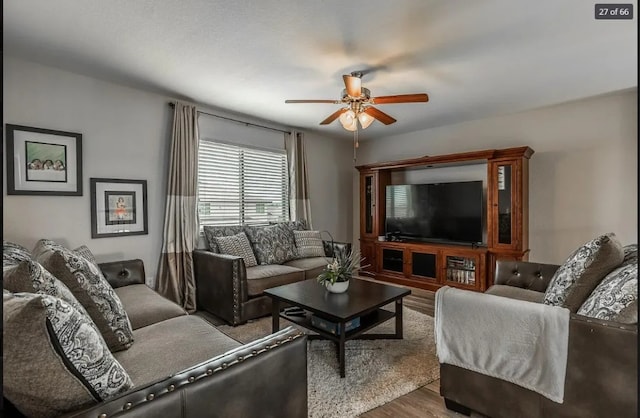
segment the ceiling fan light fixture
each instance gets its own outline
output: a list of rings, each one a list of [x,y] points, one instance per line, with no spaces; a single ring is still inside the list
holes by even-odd
[[[374,120],[374,118],[368,114],[363,112],[360,112],[357,117],[362,127],[362,129],[366,129]]]
[[[345,130],[354,131],[357,129],[357,124],[358,120],[354,111],[350,109],[349,110],[341,114],[339,118],[340,122]]]

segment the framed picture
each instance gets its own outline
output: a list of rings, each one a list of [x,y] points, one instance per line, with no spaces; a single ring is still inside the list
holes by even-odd
[[[130,180],[118,179],[90,178],[91,208],[91,234],[92,238],[112,237],[132,235],[143,235],[148,233],[147,206],[147,180]]]
[[[6,124],[7,195],[38,195],[79,196],[83,195],[82,186],[82,134],[16,125]]]

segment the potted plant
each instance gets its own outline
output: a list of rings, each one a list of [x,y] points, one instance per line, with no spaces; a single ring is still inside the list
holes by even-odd
[[[340,252],[334,257],[332,262],[327,265],[322,273],[318,276],[317,281],[325,286],[329,292],[336,293],[343,293],[348,289],[349,281],[353,276],[354,270],[360,268],[360,263],[365,259],[360,257],[360,251],[353,251],[348,254]]]

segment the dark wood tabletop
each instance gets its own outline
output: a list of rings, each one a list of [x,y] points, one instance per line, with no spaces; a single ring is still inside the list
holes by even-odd
[[[315,280],[306,280],[299,282],[267,289],[264,293],[283,302],[288,302],[315,313],[320,313],[324,317],[338,321],[345,321],[359,316],[366,312],[371,311],[410,294],[410,290],[396,286],[388,285],[354,278],[350,280],[349,288],[345,293],[339,294],[331,293]]]

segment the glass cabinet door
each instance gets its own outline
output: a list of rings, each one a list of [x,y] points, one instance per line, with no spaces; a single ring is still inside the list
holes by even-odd
[[[497,164],[498,173],[497,184],[497,210],[498,222],[497,226],[498,244],[503,244],[510,245],[512,242],[512,209],[513,175],[512,164]]]
[[[375,191],[374,176],[370,174],[364,175],[363,180],[364,193],[363,200],[364,207],[363,214],[364,218],[363,229],[364,227],[363,233],[367,235],[372,235],[375,233],[374,228],[375,204]]]

